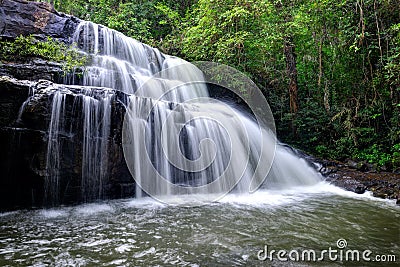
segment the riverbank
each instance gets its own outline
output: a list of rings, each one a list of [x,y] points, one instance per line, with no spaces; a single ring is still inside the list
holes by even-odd
[[[400,173],[394,172],[387,172],[379,171],[364,163],[350,160],[343,162],[323,160],[316,160],[321,166],[319,170],[325,177],[327,181],[346,190],[361,194],[365,193],[367,191],[372,192],[373,196],[376,197],[386,199],[395,199],[397,205],[400,205]]]

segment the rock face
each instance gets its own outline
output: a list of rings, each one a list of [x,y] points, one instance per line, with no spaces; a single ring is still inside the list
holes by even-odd
[[[74,84],[81,84],[79,78],[73,74],[65,77],[59,64],[36,58],[28,58],[23,62],[0,62],[0,144],[3,152],[0,156],[0,165],[3,172],[0,178],[0,210],[81,203],[98,199],[108,199],[134,196],[136,185],[126,165],[122,147],[122,129],[126,103],[128,96],[121,92],[106,88],[61,85],[74,79]],[[56,12],[49,3],[30,2],[23,0],[0,0],[0,38],[11,40],[21,35],[33,35],[40,40],[49,37],[70,44],[80,20],[74,17]],[[103,94],[111,95],[109,133],[104,141],[107,158],[107,164],[101,186],[102,193],[88,194],[83,180],[91,178],[83,176],[84,160],[84,130],[84,116],[85,95],[88,91],[93,102]],[[54,202],[48,185],[50,178],[48,164],[55,161],[49,157],[49,140],[52,139],[49,129],[55,92],[63,92],[63,115],[59,122],[64,125],[57,135],[57,174],[57,198]],[[157,60],[152,49],[145,47],[149,57]],[[90,136],[93,140],[99,136]],[[90,148],[96,151],[98,146]]]
[[[65,119],[63,123],[71,126],[71,132],[60,133],[60,142],[63,148],[60,157],[60,195],[59,204],[71,204],[83,202],[81,183],[82,176],[80,166],[82,166],[82,132],[79,114],[83,104],[79,100],[78,93],[85,89],[85,87],[61,85],[44,80],[36,81],[19,80],[6,76],[0,76],[0,141],[3,152],[0,156],[0,165],[3,172],[0,181],[0,209],[4,210],[12,208],[45,206],[51,203],[45,200],[44,184],[46,180],[46,159],[49,134],[48,130],[51,117],[52,100],[55,91],[62,91],[65,95]],[[116,198],[134,196],[135,184],[126,166],[121,145],[122,124],[125,113],[125,108],[122,103],[126,97],[122,92],[110,92],[114,95],[111,101],[112,129],[107,142],[107,149],[110,156],[108,167],[108,175],[103,185],[105,189],[102,198]],[[99,88],[91,88],[94,94],[111,89]]]
[[[48,36],[70,44],[73,33],[80,21],[79,19],[65,14],[59,13],[55,10],[51,4],[43,2],[30,2],[23,0],[2,0],[0,3],[0,36],[4,38],[14,38],[19,36],[33,34],[40,39],[44,39]]]
[[[24,62],[9,62],[5,64],[0,64],[0,76],[11,76],[17,79],[26,80],[37,81],[43,79],[56,82],[60,82],[64,79],[63,72],[61,64],[53,62],[49,62],[42,59],[36,58],[31,58]]]
[[[48,129],[51,111],[51,86],[54,90],[58,86],[43,80],[58,81],[63,80],[61,65],[39,59],[32,58],[22,62],[0,62],[0,140],[2,151],[0,158],[0,165],[3,172],[0,179],[0,210],[12,209],[22,207],[43,206],[44,202],[44,186],[46,174],[46,159],[48,136]],[[0,38],[13,40],[17,36],[33,34],[40,40],[49,36],[66,43],[70,43],[72,35],[80,20],[74,17],[56,12],[50,4],[46,3],[30,2],[23,0],[1,0],[0,5]],[[74,203],[80,201],[73,191],[73,185],[63,189],[64,195],[61,203]],[[71,185],[79,178],[72,174],[73,168],[67,174]],[[71,139],[65,142],[73,147],[75,140]],[[33,97],[32,91],[37,92]]]

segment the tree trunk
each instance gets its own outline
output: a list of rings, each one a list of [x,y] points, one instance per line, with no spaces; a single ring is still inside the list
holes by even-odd
[[[286,60],[287,76],[288,74],[289,80],[289,88],[290,108],[290,112],[295,114],[297,113],[299,108],[298,99],[298,90],[297,75],[296,62],[295,47],[291,41],[291,38],[286,38],[284,46],[284,52]]]

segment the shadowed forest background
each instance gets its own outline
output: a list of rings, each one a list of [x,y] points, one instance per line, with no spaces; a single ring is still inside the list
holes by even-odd
[[[57,10],[110,27],[138,40],[158,48],[163,52],[181,57],[189,61],[213,61],[229,65],[247,74],[259,87],[267,98],[274,115],[279,139],[289,144],[320,157],[339,160],[353,158],[370,163],[383,170],[397,170],[400,166],[400,3],[396,0],[317,0],[313,1],[289,0],[198,0],[52,0]]]

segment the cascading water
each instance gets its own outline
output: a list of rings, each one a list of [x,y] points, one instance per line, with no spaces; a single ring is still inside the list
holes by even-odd
[[[130,143],[124,146],[125,155],[133,161],[126,161],[138,184],[149,193],[157,195],[166,195],[188,193],[208,194],[228,191],[234,187],[243,192],[248,192],[252,178],[263,173],[268,167],[257,168],[258,159],[276,146],[275,135],[267,129],[260,129],[249,115],[217,101],[210,101],[206,83],[197,83],[204,80],[202,72],[194,66],[178,58],[162,54],[157,50],[136,41],[108,28],[86,21],[78,26],[73,38],[82,52],[88,55],[91,61],[83,75],[82,83],[86,86],[106,87],[130,95],[125,104],[127,108],[127,116],[125,120],[125,137]],[[77,96],[82,99],[83,134],[82,163],[82,199],[90,200],[102,197],[102,184],[108,174],[107,163],[109,159],[107,145],[110,128],[111,101],[113,95],[93,96],[87,90]],[[272,167],[267,179],[267,186],[282,187],[315,183],[321,179],[307,163],[282,146],[278,145]],[[58,193],[58,156],[60,148],[57,137],[62,123],[64,97],[60,91],[53,95],[52,114],[49,133],[48,158],[47,162],[48,176],[46,186],[51,192],[51,196]],[[160,183],[144,182],[154,175],[159,175],[164,178]],[[238,177],[241,179],[216,179],[222,175],[229,177]],[[137,185],[136,197],[142,196],[142,189]],[[151,164],[147,164],[143,157],[147,157]],[[213,183],[212,189],[204,185]],[[267,161],[272,161],[272,157],[267,156]],[[177,188],[173,185],[184,185]]]
[[[94,98],[89,90],[85,90],[83,97],[83,114],[84,118],[83,129],[83,149],[82,153],[83,157],[82,164],[82,184],[81,189],[83,199],[87,199],[89,200],[103,197],[103,184],[106,178],[107,172],[107,164],[108,158],[107,147],[110,128],[111,101],[113,94],[106,94],[99,99]]]
[[[82,136],[80,152],[82,165],[80,170],[81,176],[80,188],[82,201],[88,201],[101,198],[103,195],[103,185],[106,178],[107,171],[108,153],[107,147],[110,128],[111,102],[114,96],[114,91],[105,89],[101,92],[77,87],[73,92],[67,89],[55,90],[52,96],[51,116],[49,126],[46,165],[45,196],[45,203],[51,205],[56,205],[60,203],[63,192],[60,191],[60,173],[63,171],[60,163],[64,160],[63,155],[63,151],[72,148],[64,147],[65,139],[71,140],[76,134],[77,128],[81,128]],[[79,106],[83,109],[73,111],[74,121],[66,121],[66,117],[71,116],[66,108],[66,102],[67,96],[73,96],[74,100],[73,106]]]
[[[59,203],[59,182],[60,160],[60,150],[62,149],[59,136],[64,128],[63,122],[63,118],[65,109],[65,94],[60,91],[56,91],[53,95],[51,114],[51,119],[49,127],[48,138],[47,154],[46,161],[46,170],[47,172],[45,184],[45,192],[46,202],[54,205]]]
[[[22,118],[23,113],[26,107],[26,106],[35,95],[35,88],[31,86],[30,85],[28,99],[25,101],[24,102],[19,110],[17,121],[18,122],[20,122]]]

